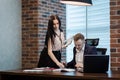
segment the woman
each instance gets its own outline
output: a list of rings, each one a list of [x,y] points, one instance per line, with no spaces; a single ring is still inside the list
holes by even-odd
[[[64,68],[63,62],[62,64],[61,62],[61,49],[64,48],[69,45],[72,41],[73,40],[69,40],[69,41],[68,43],[64,45],[64,34],[62,29],[61,28],[61,22],[58,16],[56,15],[52,15],[51,17],[50,15],[50,20],[48,22],[48,29],[46,35],[45,43],[45,47],[41,53],[38,65],[38,67],[47,67],[60,68]]]

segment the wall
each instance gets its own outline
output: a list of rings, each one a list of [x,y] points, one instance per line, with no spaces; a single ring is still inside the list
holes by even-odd
[[[17,69],[21,68],[21,1],[19,0],[0,0],[0,70],[6,70]]]
[[[65,14],[65,5],[60,4],[59,1],[60,0],[22,0],[22,68],[32,68],[37,67],[37,65],[39,57],[41,51],[44,46],[45,35],[46,33],[48,20],[50,15],[53,14],[58,14],[62,20],[62,26],[65,33],[65,20],[66,22],[65,17],[66,19]],[[65,58],[65,54],[64,53],[62,58],[66,59]],[[65,51],[66,50],[62,51],[65,52]]]
[[[38,54],[38,0],[22,0],[22,68],[32,68],[37,66]]]
[[[110,44],[111,50],[111,69],[116,70],[120,69],[120,0],[110,0],[110,21],[111,19],[110,24],[110,31],[111,43],[110,41],[111,46]]]

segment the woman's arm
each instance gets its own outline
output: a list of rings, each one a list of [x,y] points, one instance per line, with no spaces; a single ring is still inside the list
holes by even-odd
[[[70,38],[64,41],[62,48],[65,48],[72,43],[73,37]]]
[[[48,54],[53,61],[61,68],[64,68],[64,65],[57,60],[52,51],[52,46],[51,39],[49,39],[48,42]]]
[[[64,34],[63,32],[61,33],[62,35],[61,39],[62,37],[62,48],[65,48],[72,43],[73,37],[73,36],[70,38],[66,40],[65,41]]]

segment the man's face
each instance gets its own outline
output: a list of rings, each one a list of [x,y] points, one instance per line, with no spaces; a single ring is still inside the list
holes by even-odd
[[[74,41],[75,46],[77,50],[81,50],[85,42],[84,40],[79,39],[76,41]]]

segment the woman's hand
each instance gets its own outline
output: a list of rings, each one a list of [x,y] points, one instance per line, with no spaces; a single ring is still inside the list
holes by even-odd
[[[69,38],[66,42],[66,44],[67,46],[71,44],[73,39],[73,37]]]
[[[74,66],[77,68],[83,68],[83,64],[82,63],[78,63]]]
[[[63,63],[59,63],[61,62],[57,63],[57,64],[60,68],[64,68],[65,66],[64,67]]]
[[[62,48],[65,48],[72,43],[73,37],[69,38],[69,39],[64,41],[64,46],[63,44]]]

